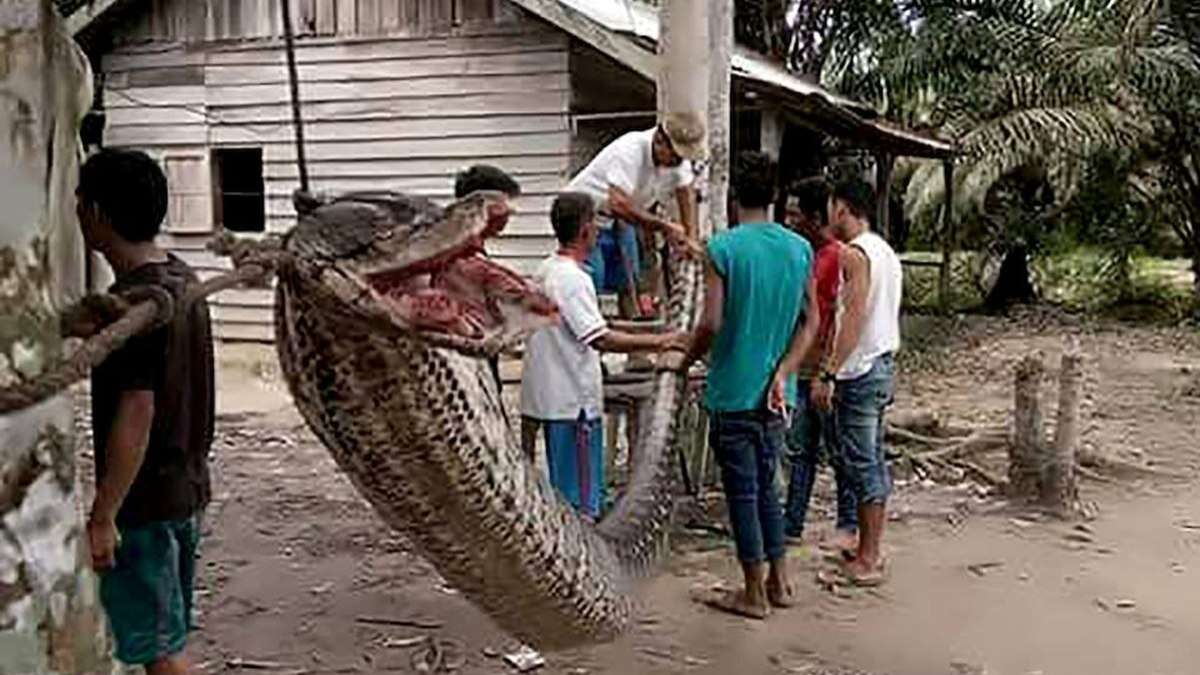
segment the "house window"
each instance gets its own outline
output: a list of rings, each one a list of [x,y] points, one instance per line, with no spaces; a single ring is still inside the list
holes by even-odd
[[[265,232],[265,199],[262,148],[213,149],[214,193],[214,223],[226,230],[236,232]]]

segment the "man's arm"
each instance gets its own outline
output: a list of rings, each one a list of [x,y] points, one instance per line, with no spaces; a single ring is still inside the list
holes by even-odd
[[[686,368],[699,359],[703,358],[710,350],[713,342],[720,331],[723,323],[724,289],[723,280],[712,261],[709,257],[705,265],[705,300],[700,320],[690,337],[690,343],[681,368]]]
[[[641,334],[622,331],[610,330],[590,343],[591,347],[603,352],[624,353],[654,351],[663,351],[681,342],[680,334],[673,333],[657,334]]]
[[[99,478],[88,526],[94,568],[98,570],[109,569],[113,564],[116,546],[115,519],[143,463],[150,435],[154,414],[154,392],[150,390],[130,390],[122,393],[117,408],[116,415],[107,440],[105,474]]]
[[[608,189],[608,207],[612,215],[623,221],[631,222],[651,230],[666,231],[670,230],[673,224],[667,220],[656,216],[635,204],[630,194],[624,189],[615,185],[610,185]]]
[[[827,352],[821,368],[822,377],[813,384],[812,399],[820,411],[830,411],[833,405],[834,382],[825,381],[824,374],[838,372],[858,343],[866,317],[866,306],[869,289],[870,272],[869,261],[861,250],[856,247],[845,247],[841,257],[844,281],[843,294],[844,301],[842,315],[837,324],[832,349]]]
[[[698,239],[696,192],[691,185],[684,185],[675,189],[675,196],[680,216],[681,223],[688,238],[694,240]]]
[[[609,211],[618,219],[640,225],[648,230],[662,232],[672,245],[682,248],[686,257],[697,257],[702,251],[701,246],[689,232],[686,226],[654,215],[636,205],[627,191],[619,187],[610,185],[608,196]]]
[[[783,413],[786,406],[785,387],[789,377],[797,371],[809,349],[811,349],[817,338],[820,324],[819,309],[815,306],[816,300],[815,290],[816,284],[814,276],[810,276],[807,285],[807,295],[808,301],[806,310],[797,320],[789,348],[777,367],[768,392],[768,409]]]
[[[841,260],[844,277],[844,305],[842,314],[836,326],[832,349],[828,351],[822,364],[822,371],[838,372],[858,343],[866,317],[865,315],[870,283],[870,274],[869,261],[861,249],[853,246],[845,246],[842,252]]]
[[[810,275],[807,285],[807,302],[806,311],[798,318],[789,348],[777,369],[779,376],[785,378],[795,373],[803,362],[806,355],[813,346],[819,333],[820,317],[819,309],[816,305],[816,290],[815,275]]]

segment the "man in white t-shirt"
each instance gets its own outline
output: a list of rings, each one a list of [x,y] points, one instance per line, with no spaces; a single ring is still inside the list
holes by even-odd
[[[569,502],[590,518],[599,518],[604,491],[602,423],[603,399],[599,351],[615,352],[658,351],[683,348],[687,334],[633,334],[610,329],[601,313],[593,281],[584,267],[598,236],[594,201],[587,193],[562,193],[552,205],[551,218],[560,249],[543,263],[537,275],[543,291],[559,308],[561,320],[557,325],[540,329],[531,336],[525,348],[521,398],[521,415],[543,427],[551,482]]]
[[[594,200],[600,217],[598,241],[588,260],[594,284],[598,292],[619,293],[622,315],[631,316],[635,313],[640,260],[635,225],[648,233],[663,233],[674,248],[690,255],[700,254],[695,218],[696,204],[692,163],[705,156],[705,129],[703,121],[695,114],[667,114],[656,128],[624,134],[608,145],[570,181],[566,190],[588,194]],[[662,193],[673,192],[679,209],[681,223],[676,223],[653,214],[651,210]]]
[[[876,212],[876,196],[873,187],[856,177],[835,184],[828,201],[828,221],[835,236],[844,244],[839,264],[843,275],[832,343],[822,359],[819,378],[811,385],[811,398],[818,408],[831,414],[832,427],[830,436],[846,467],[858,500],[859,545],[842,569],[844,577],[855,585],[866,586],[884,583],[886,568],[881,546],[886,517],[886,505],[892,486],[883,440],[884,416],[894,397],[896,372],[895,355],[901,344],[899,321],[903,279],[901,262],[888,242],[870,230],[870,216]],[[803,355],[797,344],[781,365],[776,385],[797,368]]]

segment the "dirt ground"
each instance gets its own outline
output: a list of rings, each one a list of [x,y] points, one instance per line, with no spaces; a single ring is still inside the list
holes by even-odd
[[[934,485],[899,477],[887,539],[892,570],[889,584],[875,591],[827,591],[814,579],[821,562],[808,547],[794,549],[794,566],[802,593],[800,606],[759,623],[717,615],[689,601],[691,587],[736,577],[728,542],[717,537],[681,536],[665,571],[647,585],[645,611],[635,630],[617,643],[547,657],[546,673],[595,673],[824,673],[826,664],[890,675],[1191,675],[1200,671],[1200,490],[1193,478],[1200,469],[1200,338],[1193,331],[1081,325],[1058,315],[1031,315],[1016,321],[975,318],[914,323],[897,400],[897,411],[931,410],[956,423],[1004,422],[1011,413],[1012,365],[1032,350],[1042,350],[1053,365],[1067,333],[1078,335],[1089,359],[1084,443],[1185,477],[1178,481],[1127,475],[1113,483],[1086,482],[1083,497],[1098,506],[1096,518],[1083,524],[1047,521],[988,497],[976,485]],[[270,673],[415,672],[404,639],[425,634],[454,639],[466,648],[463,675],[515,672],[495,657],[517,646],[441,580],[405,540],[389,531],[343,477],[292,408],[268,350],[236,346],[221,351],[218,443],[214,449],[215,499],[207,514],[198,595],[200,629],[188,651],[203,673]],[[818,530],[829,523],[830,486],[823,481],[816,498]],[[367,617],[422,619],[432,629],[361,623]],[[985,460],[1001,468],[1002,456]]]

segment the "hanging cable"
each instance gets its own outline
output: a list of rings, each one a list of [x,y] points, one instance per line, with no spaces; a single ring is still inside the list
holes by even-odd
[[[282,13],[289,80],[291,95],[291,104],[295,131],[298,168],[301,192],[309,192],[309,179],[305,151],[303,124],[295,53],[293,27],[289,0],[282,0],[280,4]]]

